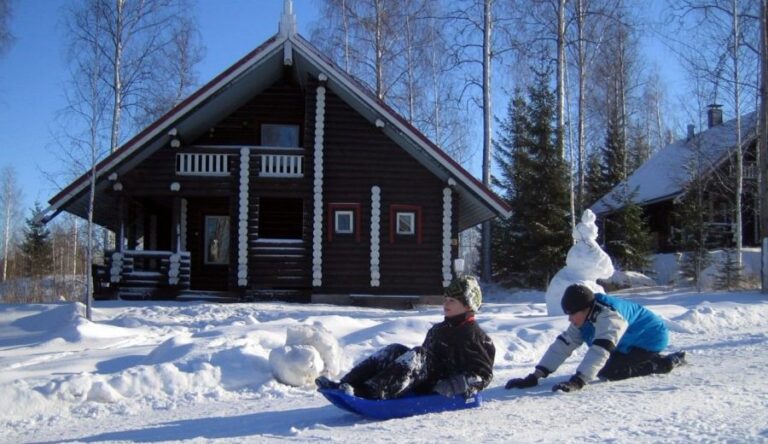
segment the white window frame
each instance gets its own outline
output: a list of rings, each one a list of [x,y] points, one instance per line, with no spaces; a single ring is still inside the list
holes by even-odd
[[[396,234],[401,235],[416,235],[416,213],[411,211],[403,212],[398,211],[396,214]],[[401,223],[401,217],[405,218],[410,219],[410,229],[405,229]]]
[[[337,234],[354,234],[354,211],[350,210],[334,210],[334,232]],[[348,217],[349,223],[349,229],[341,229],[340,227],[341,217]]]

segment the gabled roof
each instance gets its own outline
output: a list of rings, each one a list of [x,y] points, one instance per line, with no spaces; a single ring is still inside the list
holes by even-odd
[[[297,80],[305,82],[308,75],[318,79],[322,73],[327,79],[327,86],[344,101],[372,123],[383,122],[382,131],[432,173],[453,186],[460,196],[459,226],[462,230],[497,216],[508,217],[512,210],[505,202],[388,106],[374,97],[370,91],[341,70],[298,34],[291,32],[279,32],[198,90],[127,142],[97,165],[98,193],[109,186],[107,178],[114,173],[123,174],[170,142],[170,130],[176,130],[184,140],[193,140],[202,134],[222,116],[233,112],[281,78],[285,65],[292,65],[298,74]],[[86,173],[66,187],[49,201],[50,206],[46,211],[46,220],[63,211],[84,216],[87,205],[87,192],[90,174]],[[97,199],[110,199],[107,195],[101,193]]]
[[[631,175],[626,181],[619,184],[611,191],[594,203],[590,209],[597,214],[609,213],[621,207],[620,199],[621,193],[627,185],[630,192],[637,192],[632,201],[642,206],[675,198],[684,192],[685,188],[692,180],[690,168],[698,156],[700,174],[707,174],[722,163],[734,149],[737,143],[736,122],[735,118],[719,125],[714,126],[688,139],[682,139],[665,146],[653,155]],[[755,139],[756,112],[741,116],[742,147]]]

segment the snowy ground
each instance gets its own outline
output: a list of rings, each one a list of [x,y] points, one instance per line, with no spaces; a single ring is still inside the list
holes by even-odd
[[[754,292],[698,294],[661,288],[627,291],[620,294],[649,306],[666,319],[672,332],[671,350],[686,349],[690,364],[669,374],[610,383],[593,383],[577,394],[551,393],[552,385],[569,377],[581,355],[572,357],[556,374],[534,389],[507,391],[502,388],[507,378],[526,375],[567,321],[547,316],[542,292],[490,295],[478,318],[497,346],[494,381],[484,393],[485,404],[478,409],[378,422],[363,420],[330,405],[310,387],[297,388],[279,384],[272,376],[268,358],[271,350],[284,345],[289,326],[323,324],[342,344],[344,370],[379,347],[396,341],[412,346],[420,343],[430,325],[442,319],[439,307],[400,311],[322,305],[266,304],[147,303],[97,302],[92,324],[79,316],[80,304],[30,305],[0,305],[0,442],[256,442],[297,441],[390,442],[768,442],[768,384],[764,383],[768,360],[768,297]]]

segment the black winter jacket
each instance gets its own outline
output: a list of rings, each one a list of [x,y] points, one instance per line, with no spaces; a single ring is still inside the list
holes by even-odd
[[[476,390],[482,390],[491,382],[493,375],[492,371],[495,357],[495,347],[491,339],[479,326],[475,321],[473,313],[469,312],[463,315],[447,318],[442,322],[435,325],[429,330],[422,346],[427,358],[430,382],[435,383],[440,380],[459,374],[466,376]],[[473,377],[478,377],[479,381],[472,382]]]

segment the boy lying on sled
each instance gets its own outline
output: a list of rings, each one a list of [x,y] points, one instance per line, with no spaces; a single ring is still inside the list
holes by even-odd
[[[482,292],[475,277],[467,276],[454,279],[445,291],[443,306],[445,320],[430,328],[422,345],[410,349],[402,344],[392,344],[376,352],[358,364],[339,381],[332,381],[323,375],[315,380],[318,389],[337,388],[361,398],[380,400],[397,398],[407,393],[426,394],[435,392],[447,397],[463,394],[469,396],[485,388],[492,381],[492,368],[496,350],[492,341],[474,320],[482,301]]]

